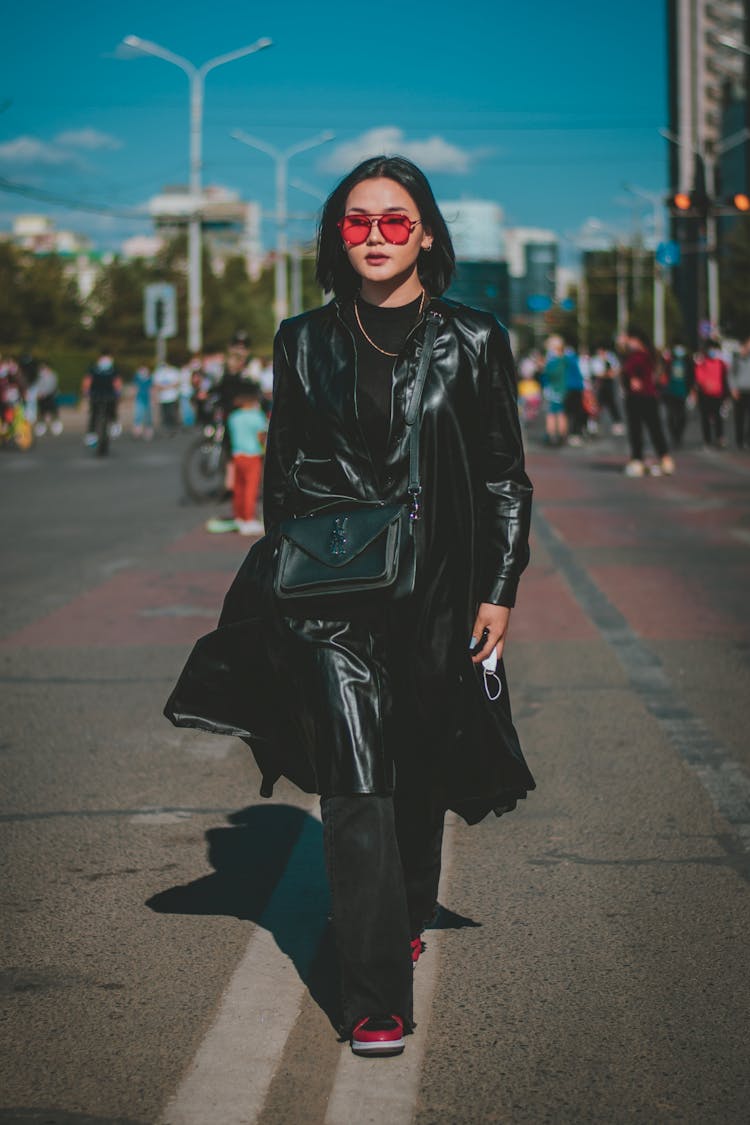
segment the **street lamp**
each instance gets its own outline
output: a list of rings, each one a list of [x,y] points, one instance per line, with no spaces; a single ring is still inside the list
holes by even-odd
[[[264,152],[274,160],[276,167],[276,198],[275,209],[276,231],[274,315],[276,327],[288,316],[287,246],[287,186],[288,162],[295,155],[331,141],[335,135],[332,131],[326,131],[307,140],[282,151],[240,130],[234,130],[231,134],[232,138],[248,146]]]
[[[660,350],[664,348],[666,343],[665,310],[665,288],[663,267],[656,257],[656,253],[665,236],[663,198],[661,194],[648,192],[626,183],[623,188],[631,194],[648,202],[653,207],[653,229],[656,246],[654,262],[653,287],[653,328],[654,346]]]
[[[190,216],[188,230],[188,347],[191,352],[200,352],[202,348],[202,286],[201,263],[202,203],[202,128],[204,80],[208,72],[222,65],[260,51],[272,45],[270,38],[261,38],[252,44],[211,59],[198,66],[157,44],[134,35],[127,35],[123,41],[125,46],[146,55],[150,55],[174,64],[187,74],[190,85]]]

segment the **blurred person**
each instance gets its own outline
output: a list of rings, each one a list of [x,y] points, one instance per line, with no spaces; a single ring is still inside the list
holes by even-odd
[[[153,384],[155,389],[160,412],[160,427],[171,437],[177,433],[179,426],[179,406],[181,379],[180,370],[165,359],[162,363],[158,364],[153,373]]]
[[[136,370],[134,376],[134,387],[135,391],[132,436],[150,441],[154,435],[152,403],[153,377],[147,365],[140,365]]]
[[[196,424],[197,416],[194,402],[195,374],[202,371],[202,355],[194,354],[180,369],[179,415],[182,426],[186,428],[191,428]]]
[[[658,462],[650,467],[651,475],[672,474],[675,470],[674,461],[670,455],[659,417],[656,378],[656,360],[648,335],[637,327],[630,327],[621,341],[627,355],[621,366],[621,378],[625,396],[625,409],[630,450],[630,459],[625,468],[626,475],[633,477],[643,477],[646,473],[643,450],[643,428],[647,430]]]
[[[251,342],[248,332],[238,329],[231,338],[221,376],[216,386],[222,418],[225,424],[224,444],[227,460],[225,474],[225,489],[228,495],[232,493],[234,484],[231,436],[226,423],[231,412],[234,408],[239,394],[250,389],[257,391],[258,385],[249,372]]]
[[[272,725],[261,749],[265,796],[281,772],[319,795],[343,1001],[342,1033],[355,1053],[366,1056],[399,1055],[413,1026],[413,967],[425,950],[421,935],[436,909],[445,813],[450,807],[471,823],[509,811],[533,785],[512,725],[501,658],[517,583],[526,564],[532,488],[526,473],[517,407],[514,364],[507,333],[493,316],[443,298],[456,265],[449,232],[424,174],[403,157],[376,157],[362,163],[334,189],[323,208],[318,241],[317,277],[322,289],[336,293],[331,303],[283,322],[276,336],[274,404],[269,426],[263,493],[266,536],[253,546],[226,600],[219,630],[198,642],[166,710],[173,722],[232,733]],[[351,549],[348,533],[362,534],[360,515],[370,517],[384,505],[409,514],[418,579],[398,601],[383,590],[314,598],[302,610],[264,592],[279,577],[273,560],[290,535],[326,534],[314,514],[331,510],[328,551],[336,559]],[[197,697],[225,666],[228,677],[204,710]],[[428,389],[419,399],[410,397],[423,376]],[[405,420],[413,403],[416,430]]]
[[[609,414],[611,433],[616,436],[621,436],[625,431],[618,401],[617,384],[618,366],[615,358],[605,346],[599,345],[591,359],[590,367],[594,392],[597,399],[600,419],[604,409]]]
[[[562,336],[551,336],[547,342],[547,359],[540,376],[545,410],[545,443],[555,446],[566,444],[568,430],[568,421],[564,406],[567,384],[567,365]]]
[[[36,384],[36,415],[37,419],[35,429],[37,436],[41,436],[46,433],[48,428],[53,435],[58,436],[63,432],[63,424],[59,416],[58,394],[59,378],[56,372],[45,362],[40,362]]]
[[[687,400],[693,386],[694,377],[692,360],[682,342],[678,341],[664,356],[663,374],[660,381],[662,400],[664,404],[669,434],[674,449],[681,449],[687,420]]]
[[[697,396],[704,448],[722,448],[724,444],[724,430],[721,406],[730,393],[728,374],[728,366],[722,355],[718,341],[714,340],[708,342],[706,349],[697,354],[694,369],[694,392]]]
[[[750,449],[750,337],[746,337],[738,352],[734,354],[729,375],[729,382],[733,403],[735,438],[737,449]]]
[[[518,372],[519,376],[517,389],[520,412],[522,420],[525,424],[529,424],[537,418],[542,405],[542,387],[537,377],[540,367],[540,361],[541,357],[536,354],[526,355],[520,362]]]
[[[584,378],[575,349],[569,345],[564,347],[565,377],[565,387],[564,408],[568,421],[568,444],[572,446],[581,446],[583,442],[583,434],[586,424],[586,412],[584,408]]]
[[[229,521],[223,520],[209,520],[206,526],[211,532],[236,530],[243,535],[262,533],[263,525],[257,518],[257,501],[261,478],[268,420],[260,405],[260,392],[252,388],[238,392],[235,409],[228,415],[227,424],[231,438],[234,475],[233,502],[233,519]]]
[[[97,436],[95,432],[95,412],[100,403],[104,405],[110,432],[117,423],[117,407],[122,388],[122,379],[113,359],[111,351],[103,346],[96,361],[91,365],[82,382],[82,401],[88,401],[88,430],[83,440],[86,445],[93,446],[97,445]]]
[[[261,403],[262,407],[267,414],[270,414],[272,404],[273,390],[273,365],[271,357],[263,357],[257,380],[261,393]]]

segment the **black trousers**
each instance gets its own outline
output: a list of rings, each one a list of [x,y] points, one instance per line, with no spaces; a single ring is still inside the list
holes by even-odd
[[[643,395],[629,395],[626,400],[626,412],[628,435],[632,460],[643,461],[643,427],[647,430],[656,455],[660,458],[666,455],[668,448],[659,417],[657,399]]]
[[[617,424],[621,423],[621,417],[617,399],[614,379],[610,378],[598,378],[596,385],[596,393],[600,410],[608,409],[612,423]]]
[[[746,447],[750,448],[750,391],[741,391],[738,398],[734,400],[733,408],[736,446],[740,448]]]
[[[686,404],[685,399],[670,395],[665,395],[664,400],[667,421],[667,425],[672,443],[675,449],[681,447],[687,419]]]
[[[703,441],[707,445],[719,445],[723,438],[723,420],[721,414],[722,397],[714,395],[708,395],[699,391],[698,399]]]
[[[583,404],[583,390],[570,390],[565,394],[564,405],[565,412],[568,418],[569,428],[570,435],[578,436],[582,436],[586,423],[586,413]]]
[[[413,1020],[411,939],[419,935],[435,913],[440,872],[444,809],[434,803],[424,787],[403,774],[397,778],[393,796],[362,794],[321,798],[325,854],[333,907],[333,921],[340,966],[343,1016],[342,1035],[349,1036],[355,1023],[364,1017],[398,1015],[410,1030]]]

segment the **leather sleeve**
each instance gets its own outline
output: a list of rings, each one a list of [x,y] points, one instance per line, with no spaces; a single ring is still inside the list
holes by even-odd
[[[479,573],[478,601],[510,606],[514,605],[519,578],[529,559],[528,543],[533,489],[525,470],[524,453],[517,404],[515,366],[506,330],[495,322],[489,331],[480,361],[481,415],[484,426],[481,510],[480,514]]]
[[[298,452],[299,404],[294,373],[290,366],[280,329],[275,338],[273,366],[274,372],[272,409],[268,428],[263,479],[263,508],[264,524],[267,531],[292,514],[289,509],[290,489],[290,476]]]

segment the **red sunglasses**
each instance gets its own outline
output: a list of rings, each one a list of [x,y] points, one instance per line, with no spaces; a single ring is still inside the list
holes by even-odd
[[[403,245],[407,243],[413,230],[422,220],[413,221],[406,214],[388,213],[381,215],[373,215],[353,214],[345,215],[337,224],[343,239],[349,245],[361,245],[369,238],[373,223],[377,224],[378,229],[384,240],[390,244]]]

